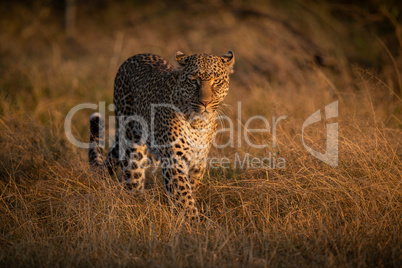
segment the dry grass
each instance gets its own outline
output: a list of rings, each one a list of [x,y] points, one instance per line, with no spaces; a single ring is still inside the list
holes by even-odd
[[[375,16],[365,16],[364,9],[355,8],[353,13],[358,19],[346,22],[334,16],[332,11],[342,10],[345,6],[297,2],[285,7],[274,3],[223,6],[181,3],[170,6],[153,3],[137,5],[127,3],[94,10],[85,6],[79,7],[75,42],[65,42],[60,21],[49,7],[12,5],[0,20],[3,30],[0,34],[0,89],[0,265],[5,266],[220,266],[321,266],[371,266],[400,267],[402,263],[402,231],[401,94],[399,70],[402,63],[400,47],[393,47],[388,36],[373,37],[364,26],[371,20],[391,21],[393,15],[383,5]],[[236,71],[232,78],[225,113],[237,123],[237,102],[242,101],[242,124],[253,115],[260,115],[269,119],[283,115],[288,117],[277,125],[277,148],[253,149],[242,140],[242,146],[211,151],[211,156],[234,159],[236,154],[262,157],[271,152],[286,159],[286,169],[209,168],[197,198],[204,219],[201,223],[191,225],[173,214],[159,174],[149,174],[146,193],[140,197],[130,195],[114,179],[100,179],[89,171],[85,150],[73,147],[66,139],[63,128],[65,116],[71,107],[84,102],[112,101],[112,88],[115,72],[125,58],[140,52],[153,52],[171,59],[176,48],[189,53],[206,51],[222,55],[232,49],[236,55]],[[339,100],[339,167],[333,168],[317,160],[304,149],[301,140],[301,125],[309,115],[335,100]],[[75,138],[87,140],[89,114],[94,111],[86,110],[76,115],[73,121]],[[324,124],[317,124],[308,130],[309,145],[325,150]],[[252,136],[254,142],[272,144],[271,132]],[[394,19],[395,32],[390,35],[396,40],[401,39],[398,21]],[[218,139],[224,143],[228,137],[222,134]]]

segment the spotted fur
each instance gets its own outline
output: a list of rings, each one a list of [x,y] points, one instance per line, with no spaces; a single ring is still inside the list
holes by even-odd
[[[116,174],[117,168],[120,167],[119,177],[128,189],[140,192],[144,190],[145,170],[151,154],[160,161],[163,178],[166,189],[177,209],[184,212],[187,217],[192,218],[198,217],[198,211],[194,199],[194,192],[205,171],[206,159],[210,149],[212,136],[216,129],[216,110],[227,94],[229,87],[229,75],[232,71],[235,57],[231,51],[221,57],[208,54],[197,54],[188,56],[178,51],[174,56],[180,67],[175,68],[162,57],[150,54],[141,54],[131,57],[122,64],[116,75],[114,89],[114,100],[116,119],[116,130],[115,141],[104,161],[101,143],[102,139],[100,131],[103,127],[103,120],[99,114],[94,114],[90,120],[91,131],[90,136],[89,160],[92,168],[102,174],[107,170],[111,174]]]

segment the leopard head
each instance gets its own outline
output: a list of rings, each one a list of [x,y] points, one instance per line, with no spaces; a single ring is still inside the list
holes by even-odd
[[[229,74],[233,72],[233,67],[235,60],[234,54],[230,51],[221,57],[209,54],[196,54],[188,56],[178,50],[175,54],[175,59],[181,66],[177,82],[180,97],[183,98],[184,109],[190,112],[194,112],[204,114],[213,113],[218,107],[228,93],[229,87]]]

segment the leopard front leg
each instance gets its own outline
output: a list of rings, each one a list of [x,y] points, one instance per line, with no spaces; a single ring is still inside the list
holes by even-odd
[[[190,219],[195,220],[199,219],[199,215],[197,207],[195,205],[195,201],[193,196],[193,192],[192,188],[188,174],[188,169],[187,164],[184,160],[175,158],[176,159],[161,159],[161,165],[162,173],[167,193],[173,202],[178,213],[184,212],[185,217]]]
[[[203,160],[198,162],[190,168],[189,173],[190,183],[193,193],[196,193],[201,183],[203,177],[205,173],[206,164],[204,160],[206,159]]]

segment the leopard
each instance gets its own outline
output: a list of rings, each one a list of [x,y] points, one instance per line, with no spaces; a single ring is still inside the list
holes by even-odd
[[[105,119],[100,113],[94,113],[90,118],[90,144],[88,152],[90,167],[99,174],[106,176],[116,176],[127,190],[139,193],[144,193],[145,171],[154,158],[159,163],[167,196],[172,203],[175,210],[190,219],[199,219],[199,211],[195,203],[195,194],[203,178],[206,168],[206,162],[217,127],[218,110],[229,91],[229,74],[233,73],[235,58],[234,53],[230,51],[222,56],[204,53],[187,55],[177,50],[174,55],[176,66],[172,65],[164,58],[158,55],[148,53],[135,55],[127,59],[119,68],[115,77],[113,99],[116,132],[113,143],[105,159],[104,154],[104,141]]]

